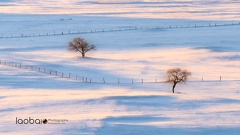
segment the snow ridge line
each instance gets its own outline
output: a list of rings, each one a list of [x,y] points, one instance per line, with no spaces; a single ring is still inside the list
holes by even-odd
[[[0,65],[10,66],[12,67],[29,70],[34,71],[40,73],[46,74],[58,77],[63,78],[80,82],[90,83],[94,83],[111,84],[135,84],[152,83],[156,83],[154,84],[161,83],[165,83],[165,81],[160,81],[156,79],[153,80],[155,81],[147,81],[143,79],[128,79],[128,81],[124,80],[123,81],[119,79],[118,77],[116,81],[112,82],[108,82],[104,79],[106,78],[102,78],[102,80],[99,80],[85,77],[81,77],[77,75],[70,73],[65,73],[54,70],[50,70],[48,69],[42,68],[35,66],[27,65],[23,65],[20,63],[12,62],[8,62],[0,60]],[[230,81],[240,81],[240,79],[227,80],[223,80],[220,75],[220,80],[189,80],[189,82],[213,82]]]
[[[149,30],[164,29],[178,29],[195,28],[202,28],[207,27],[211,28],[216,27],[224,27],[240,25],[240,22],[236,22],[234,23],[226,23],[216,24],[218,23],[213,24],[209,23],[210,24],[206,24],[184,25],[177,25],[161,26],[149,27],[147,26],[143,27],[144,26],[138,27],[130,27],[126,28],[112,29],[105,30],[105,29],[98,30],[82,31],[84,32],[78,31],[80,30],[71,32],[71,30],[67,30],[69,31],[67,32],[56,33],[55,30],[53,33],[39,34],[35,34],[23,35],[25,34],[16,35],[6,36],[2,35],[1,34],[0,39],[7,38],[21,38],[38,37],[55,36],[71,35],[86,34],[96,33],[109,32],[116,32],[125,31],[138,30],[151,29]]]

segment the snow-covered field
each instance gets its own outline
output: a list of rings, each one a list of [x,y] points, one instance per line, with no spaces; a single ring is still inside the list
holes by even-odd
[[[113,16],[145,18],[169,18],[190,19],[224,20],[239,20],[240,14],[239,15],[240,9],[239,7],[240,3],[238,0],[43,0],[39,1],[27,0],[0,0],[0,11],[3,13],[29,14],[78,14],[83,15],[106,16]]]
[[[83,82],[62,78],[25,69],[21,69],[0,64],[0,134],[6,135],[11,134],[52,134],[115,135],[141,135],[180,134],[184,135],[197,134],[238,135],[240,131],[240,42],[240,25],[216,27],[208,27],[169,29],[144,29],[125,31],[120,31],[35,37],[11,38],[1,38],[2,36],[35,34],[58,33],[72,31],[86,31],[108,29],[121,29],[133,27],[141,27],[201,25],[232,23],[239,23],[239,1],[222,1],[218,0],[209,2],[200,1],[196,3],[191,0],[181,1],[126,1],[81,1],[73,0],[68,2],[60,1],[54,6],[50,4],[57,1],[51,0],[33,2],[25,0],[17,1],[5,0],[0,3],[0,57],[0,61],[18,62],[24,64],[74,74],[92,79],[92,83]],[[185,68],[192,72],[192,76],[187,84],[181,84],[176,87],[176,94],[171,94],[171,85],[164,83],[166,70],[175,67]],[[97,51],[87,53],[87,58],[80,58],[78,53],[67,52],[67,44],[75,37],[82,37],[97,47]],[[16,124],[16,118],[21,119],[60,119],[69,120],[64,124],[40,124]],[[155,16],[159,9],[155,6],[165,9],[168,6],[165,16]],[[147,12],[141,13],[137,11],[144,7]],[[190,16],[179,17],[180,13]],[[79,5],[86,8],[77,10]],[[116,14],[116,16],[105,13],[102,11]],[[185,9],[190,6],[194,11]],[[46,16],[46,9],[51,13]],[[57,8],[64,4],[65,8]],[[107,83],[102,83],[103,77]],[[70,8],[74,3],[78,4]],[[221,75],[222,81],[218,81]],[[204,4],[209,6],[203,8]],[[210,8],[213,4],[215,8]],[[148,14],[150,18],[145,18]],[[143,78],[144,83],[140,83]]]

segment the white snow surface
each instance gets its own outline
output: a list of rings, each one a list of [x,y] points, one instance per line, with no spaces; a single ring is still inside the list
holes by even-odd
[[[22,69],[0,64],[0,134],[5,135],[60,134],[65,135],[73,134],[88,135],[184,135],[201,134],[218,135],[239,135],[240,131],[240,37],[240,25],[216,27],[183,28],[175,29],[147,29],[79,34],[71,34],[50,36],[11,38],[1,38],[2,36],[21,35],[27,35],[53,33],[84,31],[138,27],[175,26],[200,25],[232,23],[232,20],[239,20],[239,8],[235,7],[240,3],[234,0],[228,1],[198,1],[200,8],[190,0],[183,1],[177,0],[169,2],[164,0],[160,1],[144,1],[140,0],[132,1],[125,0],[121,1],[113,1],[109,0],[81,1],[71,0],[67,2],[62,0],[58,1],[55,6],[51,5],[55,0],[36,1],[24,0],[5,0],[0,2],[1,11],[0,18],[0,60],[19,63],[77,75],[83,77],[91,78],[92,82],[81,82],[74,80],[41,73],[27,69]],[[177,19],[165,19],[174,17],[170,10],[166,16],[146,18],[145,13],[135,13],[134,17],[131,14],[144,6],[168,6],[170,4],[175,12],[178,6],[197,6],[194,10],[202,9],[207,12],[208,17],[201,15],[197,17],[190,16]],[[186,68],[193,73],[187,84],[177,84],[175,95],[171,93],[171,84],[164,83],[166,69],[177,67]],[[96,46],[98,50],[87,53],[87,58],[81,58],[79,54],[67,51],[67,43],[76,37],[82,37]],[[21,119],[65,119],[69,120],[64,124],[16,124],[16,118]],[[108,7],[117,8],[123,10],[129,7],[129,14],[109,16],[98,10]],[[72,9],[67,7],[78,2],[94,12],[100,13],[101,16],[94,16],[83,9],[75,10],[76,6]],[[207,9],[215,10],[215,8],[226,9],[230,10],[228,15],[217,15]],[[209,5],[219,5],[212,8],[201,9],[204,4]],[[64,4],[67,6],[63,9],[56,7]],[[112,8],[104,11],[114,13]],[[67,9],[71,9],[66,14],[61,13]],[[78,13],[83,10],[87,12],[83,15]],[[55,13],[59,11],[59,15],[50,15]],[[102,83],[103,77],[107,83]],[[28,10],[34,14],[27,14]],[[50,14],[46,15],[47,8]],[[152,8],[145,7],[147,11]],[[153,7],[151,12],[156,12]],[[219,80],[221,75],[222,81]],[[69,15],[71,13],[76,15]]]
[[[240,16],[240,4],[239,0],[38,0],[40,1],[32,0],[0,0],[0,12],[3,13],[29,14],[73,14],[107,16],[137,17],[140,18],[172,18],[187,19],[222,20],[239,20]]]

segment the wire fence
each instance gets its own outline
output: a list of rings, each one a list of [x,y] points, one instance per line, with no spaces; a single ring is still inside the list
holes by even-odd
[[[3,65],[17,68],[22,69],[34,71],[40,73],[49,75],[53,76],[67,79],[72,80],[79,81],[77,82],[93,83],[112,84],[134,84],[153,83],[162,83],[166,82],[161,80],[162,79],[153,79],[149,80],[145,79],[125,79],[116,78],[115,80],[111,78],[112,79],[101,78],[99,79],[95,78],[85,77],[75,74],[71,73],[61,72],[56,70],[52,70],[35,66],[29,65],[25,65],[21,63],[15,62],[9,62],[0,60],[0,65]],[[240,81],[240,79],[238,80],[226,80],[228,79],[223,80],[222,76],[219,76],[219,78],[215,80],[204,80],[203,76],[201,79],[193,80],[189,80],[192,82],[205,82],[203,81],[209,82],[213,82],[219,81],[217,82],[226,81]]]
[[[104,83],[102,84],[109,83],[125,84],[128,83],[148,83],[153,81],[147,81],[143,79],[122,79],[118,78],[115,80],[103,78],[99,79],[95,78],[94,79],[89,77],[83,77],[76,74],[71,73],[61,72],[56,70],[52,70],[35,66],[29,65],[25,65],[21,63],[15,62],[9,62],[0,60],[0,65],[3,65],[17,68],[34,71],[36,72],[45,74],[58,77],[67,79],[72,80],[78,81],[79,82],[96,83]],[[157,81],[157,79],[155,79],[155,83],[159,83],[162,81]]]
[[[146,26],[136,27],[138,26],[134,27],[119,28],[111,29],[105,29],[91,30],[85,31],[75,30],[71,30],[59,32],[54,31],[50,33],[38,34],[29,34],[7,35],[0,35],[0,39],[3,38],[20,38],[35,37],[52,36],[70,35],[85,34],[97,33],[108,32],[128,31],[136,30],[151,29],[178,29],[195,28],[212,27],[222,27],[240,25],[240,22],[234,22],[230,23],[216,23],[200,24],[196,24],[180,25],[176,25],[160,26],[150,27]]]
[[[10,62],[2,61],[0,59],[0,64],[3,65],[14,67],[18,68],[23,69],[34,71],[41,73],[50,75],[59,77],[64,78],[65,78],[78,81],[83,82],[90,82],[91,84],[91,79],[89,79],[86,77],[81,77],[77,75],[75,75],[71,73],[67,73],[61,72],[54,70],[47,69],[45,68],[41,68],[36,66],[28,65],[24,65],[21,63],[14,62]]]
[[[66,73],[54,70],[52,70],[35,66],[29,65],[25,65],[21,63],[15,62],[9,62],[0,60],[0,64],[2,65],[9,66],[17,68],[29,70],[34,71],[36,72],[45,74],[67,79],[74,80],[79,82],[96,83],[113,83],[113,81],[107,80],[105,78],[99,79],[93,79],[88,77],[84,77],[71,73]],[[132,79],[132,82],[130,83],[144,83],[143,79],[140,81]],[[116,81],[116,83],[120,84],[121,83],[128,83],[125,81],[121,81],[119,77]]]

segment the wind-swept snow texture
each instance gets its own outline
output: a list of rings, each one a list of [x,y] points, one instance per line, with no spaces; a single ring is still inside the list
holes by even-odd
[[[27,69],[13,67],[0,64],[0,134],[7,135],[58,134],[67,135],[71,134],[90,135],[189,135],[195,134],[200,135],[204,134],[217,135],[240,135],[240,50],[239,25],[219,27],[209,27],[174,29],[147,29],[128,31],[119,31],[66,35],[19,38],[1,38],[4,35],[25,35],[69,31],[89,31],[99,29],[116,29],[134,27],[144,27],[193,25],[224,24],[239,21],[239,1],[202,1],[194,2],[190,0],[182,1],[144,1],[140,0],[132,1],[114,1],[108,0],[80,1],[72,0],[67,2],[62,0],[57,2],[53,0],[36,1],[22,0],[5,0],[0,2],[0,30],[0,60],[20,63],[66,73],[72,73],[92,79],[92,83],[82,82],[41,73]],[[162,82],[166,79],[165,73],[167,69],[177,67],[186,68],[193,73],[187,84],[176,85],[176,94],[171,93],[171,85]],[[67,51],[68,42],[77,37],[82,37],[97,47],[97,51],[93,51],[86,54],[87,58],[81,58],[80,54]],[[30,119],[49,119],[49,124],[16,124],[16,119]],[[50,119],[69,120],[64,123],[51,124]],[[183,19],[165,19],[175,17]],[[146,15],[153,19],[145,19]],[[109,16],[108,12],[113,14]],[[50,15],[55,13],[59,15]],[[144,82],[140,83],[143,78]]]
[[[0,0],[0,13],[32,14],[73,14],[107,16],[135,17],[142,18],[163,18],[196,19],[201,19],[210,20],[214,19],[221,20],[239,20],[240,4],[239,0],[43,0],[39,1],[25,0]]]

